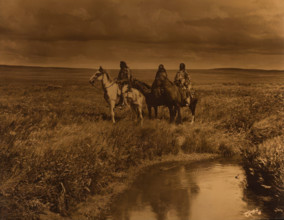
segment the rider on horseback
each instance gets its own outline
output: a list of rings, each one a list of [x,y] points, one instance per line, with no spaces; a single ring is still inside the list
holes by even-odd
[[[167,73],[163,65],[164,64],[160,64],[158,68],[158,70],[155,77],[155,80],[163,81],[164,80],[167,78]]]
[[[190,96],[191,82],[191,78],[189,74],[186,70],[185,68],[185,64],[183,63],[180,64],[180,69],[177,73],[175,77],[174,83],[179,87],[186,92],[186,99],[184,100],[187,105],[189,105],[190,99],[188,97]]]
[[[152,94],[153,94],[157,97],[161,96],[163,92],[161,87],[164,80],[166,80],[168,76],[167,77],[167,73],[163,65],[164,64],[160,64],[158,68],[158,70],[156,74],[155,79],[152,85]]]
[[[124,100],[122,90],[123,85],[128,84],[131,89],[132,78],[132,74],[129,68],[126,63],[127,62],[121,61],[120,64],[120,68],[121,68],[118,75],[117,82],[119,86],[121,92],[119,101],[117,105],[118,106],[124,106]]]

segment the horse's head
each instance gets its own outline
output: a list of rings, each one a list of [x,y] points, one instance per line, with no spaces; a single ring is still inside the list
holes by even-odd
[[[97,70],[95,74],[91,76],[90,81],[89,79],[90,84],[94,85],[95,81],[98,80],[103,80],[104,71],[102,67],[100,67],[99,70]]]

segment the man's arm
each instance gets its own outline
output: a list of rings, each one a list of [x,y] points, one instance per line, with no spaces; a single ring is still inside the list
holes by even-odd
[[[131,82],[132,80],[132,73],[130,69],[128,67],[127,69],[127,76],[129,81]]]
[[[117,80],[121,80],[122,76],[121,78],[122,72],[122,70],[120,70],[118,74]]]
[[[177,73],[174,80],[175,82],[179,81],[180,75],[178,71]]]
[[[187,71],[185,71],[185,79],[189,81],[191,81],[191,77]]]

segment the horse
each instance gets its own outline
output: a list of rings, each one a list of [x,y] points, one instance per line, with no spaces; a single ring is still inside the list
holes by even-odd
[[[186,96],[185,92],[179,87],[166,78],[161,84],[162,92],[158,95],[153,92],[155,88],[152,88],[147,84],[136,79],[134,79],[132,84],[134,88],[136,88],[143,93],[146,99],[146,103],[148,108],[149,118],[151,118],[151,108],[153,107],[155,110],[155,117],[157,117],[157,106],[167,106],[169,110],[170,116],[170,122],[173,122],[178,112],[178,116],[177,121],[179,124],[181,121],[181,115],[180,108],[188,106],[191,111],[192,115],[192,119],[191,123],[194,123],[195,119],[195,111],[198,100],[193,94],[189,94],[187,98],[191,99],[186,102],[184,101]],[[186,104],[189,103],[189,105]]]
[[[188,95],[185,90],[180,87],[176,85],[168,79],[165,79],[162,83],[161,87],[163,91],[163,94],[161,95],[169,107],[170,113],[170,119],[172,123],[173,121],[176,116],[176,114],[178,114],[177,119],[177,123],[181,123],[181,107],[186,107],[187,105],[190,109],[192,113],[192,119],[191,123],[194,123],[195,119],[195,113],[196,105],[198,101],[199,100],[190,93]]]
[[[140,121],[141,127],[143,124],[143,104],[145,100],[144,95],[138,90],[134,88],[131,88],[129,85],[125,84],[122,88],[122,92],[124,100],[124,103],[126,103],[126,105],[130,106],[130,108],[134,114]]]
[[[115,123],[114,109],[117,102],[118,103],[121,93],[118,83],[110,78],[109,74],[101,67],[100,67],[98,71],[92,76],[91,77],[89,81],[91,85],[94,85],[95,81],[97,80],[101,81],[102,86],[104,93],[104,98],[109,105],[110,107],[110,112],[113,124],[114,123]]]

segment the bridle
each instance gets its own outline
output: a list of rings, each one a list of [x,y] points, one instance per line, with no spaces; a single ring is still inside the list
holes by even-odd
[[[105,89],[109,88],[114,85],[115,82],[113,81],[109,86],[105,87]],[[103,74],[103,78],[102,81],[104,79],[105,75],[104,71],[102,74]]]
[[[106,87],[105,85],[105,89],[109,88],[115,84],[115,81],[113,81],[110,85]],[[102,74],[100,75],[104,75],[101,77],[103,77],[101,81],[103,82],[105,75],[105,73],[103,72],[99,72]],[[97,77],[96,76],[96,78],[97,78]],[[96,79],[95,78],[95,80],[96,80]]]

